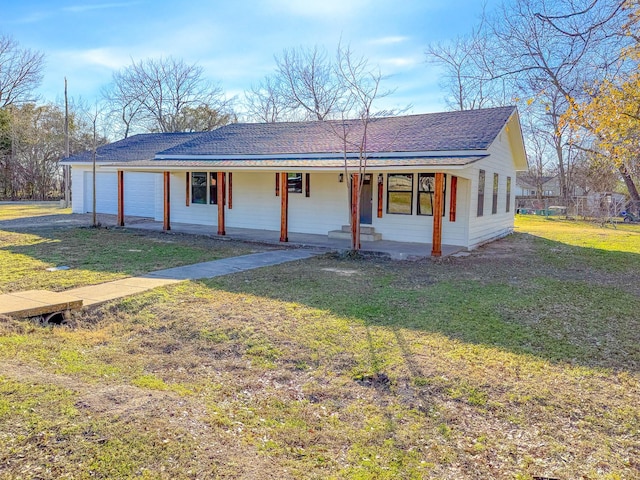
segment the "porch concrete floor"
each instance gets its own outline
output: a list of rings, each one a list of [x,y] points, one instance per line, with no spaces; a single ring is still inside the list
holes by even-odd
[[[329,251],[345,252],[351,249],[350,240],[334,239],[329,239],[328,235],[293,233],[289,233],[288,242],[279,242],[280,231],[238,228],[226,228],[226,236],[219,236],[215,226],[178,223],[171,223],[171,232],[209,236],[217,238],[277,245],[282,246],[319,248]],[[399,260],[414,260],[431,257],[432,244],[423,243],[408,243],[383,240],[372,242],[361,242],[361,251],[369,254],[384,256]],[[140,219],[125,217],[125,224],[126,228],[162,231],[163,223],[150,220],[144,221]],[[465,250],[462,246],[442,245],[442,256],[448,256]],[[115,215],[113,221],[115,225]]]

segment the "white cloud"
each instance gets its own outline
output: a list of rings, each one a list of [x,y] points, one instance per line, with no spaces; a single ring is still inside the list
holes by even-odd
[[[387,36],[379,38],[370,40],[369,43],[373,45],[392,45],[402,43],[408,41],[410,37],[404,36]]]
[[[337,20],[343,20],[345,17],[366,11],[368,0],[271,0],[270,4],[273,7],[285,11],[290,14],[317,19],[319,17],[324,17],[333,18]]]
[[[113,70],[119,69],[131,63],[131,59],[129,55],[118,51],[108,47],[91,49],[59,52],[54,55],[65,59],[66,65],[71,65],[75,64],[75,68],[81,68],[82,65],[89,66],[95,66],[107,68]]]
[[[420,63],[423,63],[423,60],[414,58],[416,57],[391,57],[389,58],[382,58],[380,61],[381,66],[387,66],[392,67],[403,68],[412,67]]]
[[[125,8],[140,2],[120,2],[118,3],[108,3],[88,5],[83,4],[81,5],[75,5],[63,8],[62,10],[68,12],[77,13],[81,13],[86,11],[99,10],[109,9],[116,8]]]

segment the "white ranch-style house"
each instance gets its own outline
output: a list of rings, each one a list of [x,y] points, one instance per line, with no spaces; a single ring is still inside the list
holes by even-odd
[[[211,226],[212,233],[224,235],[227,227],[280,231],[280,241],[286,241],[290,232],[328,235],[352,223],[351,199],[361,195],[360,225],[367,238],[433,244],[432,255],[439,256],[442,243],[472,249],[483,243],[507,235],[513,228],[516,172],[528,168],[517,108],[513,107],[496,108],[380,118],[370,121],[366,138],[366,170],[362,178],[358,178],[359,146],[363,138],[361,121],[326,121],[257,124],[247,123],[230,124],[210,132],[141,134],[100,147],[96,156],[96,210],[100,213],[118,214],[118,224],[123,225],[125,216],[140,216],[162,221],[167,231],[173,222]],[[64,163],[72,166],[72,209],[74,213],[92,212],[92,153],[85,152],[68,158]],[[362,182],[350,182],[345,175],[353,175]],[[352,183],[357,191],[348,191]],[[349,168],[345,174],[345,157]]]

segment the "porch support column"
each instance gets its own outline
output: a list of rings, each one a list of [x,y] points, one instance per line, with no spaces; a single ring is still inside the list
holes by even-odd
[[[217,235],[226,235],[225,228],[225,191],[224,172],[217,172],[217,177],[216,181],[217,185],[217,196],[218,218],[218,226]]]
[[[121,227],[125,225],[124,214],[124,172],[121,170],[117,170],[117,181],[118,195],[117,200],[118,204],[117,209],[117,225]]]
[[[170,224],[170,172],[166,171],[163,173],[164,195],[164,205],[163,212],[164,210],[163,221],[163,230],[168,231],[171,229]]]
[[[442,241],[442,215],[444,203],[443,193],[444,189],[444,173],[435,173],[435,186],[433,212],[433,223],[432,246],[431,256],[436,257],[440,257],[442,253],[441,249]]]
[[[288,242],[288,177],[287,172],[281,172],[279,176],[280,178],[280,187],[281,209],[280,242]]]
[[[361,249],[358,232],[359,233],[360,222],[358,208],[358,202],[360,194],[360,177],[358,173],[353,173],[351,181],[351,221],[352,247],[355,251]]]
[[[450,200],[449,217],[450,222],[456,222],[457,200],[457,190],[458,176],[451,176]]]

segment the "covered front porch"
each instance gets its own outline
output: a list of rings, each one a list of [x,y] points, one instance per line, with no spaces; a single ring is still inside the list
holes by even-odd
[[[208,235],[215,233],[219,236],[231,235],[259,242],[277,241],[343,250],[352,249],[356,236],[355,227],[359,217],[363,233],[373,232],[386,240],[370,242],[366,235],[360,235],[360,247],[365,252],[375,252],[401,258],[449,255],[461,249],[451,245],[462,245],[460,219],[456,222],[458,176],[450,176],[446,190],[447,175],[441,172],[429,173],[385,173],[375,171],[365,175],[353,173],[345,181],[343,173],[320,171],[291,173],[286,171],[246,172],[203,171],[195,173],[185,167],[184,171],[163,171],[161,184],[156,183],[156,222],[162,220],[162,229],[166,231],[177,230],[203,231]],[[125,226],[124,170],[117,170],[118,191],[117,200],[118,226]],[[392,176],[397,183],[396,176],[409,181],[409,189],[401,185],[402,192],[386,192],[385,185],[392,184]],[[431,180],[429,196],[423,195],[413,180],[414,176]],[[340,227],[352,238],[327,238],[325,232],[330,235],[339,232]],[[368,216],[363,220],[363,207],[356,211],[357,198],[362,198],[361,204],[368,205]],[[449,216],[444,216],[446,198]],[[196,176],[204,178],[203,182],[192,180]],[[455,233],[443,236],[443,230]],[[418,199],[418,207],[414,206],[413,198]],[[442,212],[442,215],[433,215],[431,211]],[[407,248],[399,248],[399,244],[406,244]],[[425,210],[415,213],[420,206]],[[311,195],[311,182],[315,186]],[[404,249],[408,253],[395,253]],[[432,240],[426,244],[422,239]]]
[[[331,239],[326,235],[289,232],[287,244],[280,241],[280,231],[242,228],[227,227],[224,236],[218,235],[215,226],[172,222],[170,232],[188,234],[211,236],[216,238],[277,245],[281,247],[311,247],[324,249],[328,252],[346,252],[351,250],[351,241],[347,239]],[[362,241],[360,250],[362,254],[381,256],[399,260],[414,260],[431,257],[432,243],[421,243],[399,242],[384,240],[379,240],[371,242]],[[127,217],[125,221],[127,228],[163,232],[163,222],[147,219],[131,218]],[[442,244],[442,256],[448,256],[465,250],[465,247]]]

